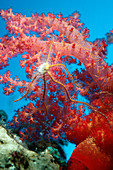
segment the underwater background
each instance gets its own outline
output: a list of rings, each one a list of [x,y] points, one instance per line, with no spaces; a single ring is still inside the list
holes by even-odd
[[[106,33],[113,29],[113,1],[111,0],[105,1],[107,0],[94,0],[96,1],[88,0],[83,0],[79,1],[75,0],[48,0],[50,1],[45,0],[41,1],[37,0],[6,0],[4,1],[0,0],[0,9],[6,10],[12,7],[13,11],[13,13],[22,13],[22,15],[31,16],[31,13],[36,13],[40,14],[43,13],[47,14],[48,12],[56,14],[60,13],[63,14],[63,17],[66,17],[70,15],[76,11],[80,13],[80,19],[85,25],[89,30],[90,38],[89,36],[88,41],[93,41],[98,38],[106,38]],[[18,98],[19,93],[18,92],[13,94],[13,95],[6,96],[3,92],[3,86],[4,85],[0,84],[0,110],[4,110],[7,113],[9,121],[13,117],[15,112],[13,111],[25,105],[25,100],[20,101],[17,103],[13,102],[14,100]],[[19,62],[18,58],[11,58],[9,66],[0,71],[0,75],[2,75],[5,70],[10,70],[12,74],[20,78],[20,80],[26,79],[25,73],[22,68],[19,67]],[[107,60],[107,61],[110,65],[113,64],[113,45],[111,44],[106,48],[108,49]],[[5,29],[6,25],[4,20],[0,17],[0,37],[2,37],[7,34],[7,30]],[[69,144],[68,147],[64,147],[67,157],[68,160],[70,156],[70,155],[75,147],[74,143],[73,145]]]

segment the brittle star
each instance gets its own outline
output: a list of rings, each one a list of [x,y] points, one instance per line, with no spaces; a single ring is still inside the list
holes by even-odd
[[[54,38],[53,38],[50,44],[50,46],[46,61],[46,62],[40,65],[39,67],[39,71],[42,75],[43,74],[44,87],[43,100],[43,105],[44,103],[46,113],[45,116],[47,115],[47,107],[45,102],[46,86],[45,74],[48,73],[48,74],[52,80],[54,82],[62,86],[63,86],[64,90],[65,89],[68,99],[73,102],[79,103],[85,105],[86,105],[90,108],[96,112],[97,112],[104,117],[105,117],[109,125],[112,132],[113,134],[113,130],[109,121],[108,117],[103,113],[99,111],[98,112],[98,108],[94,107],[89,104],[85,102],[79,101],[71,98],[67,89],[66,86],[57,80],[56,81],[50,73],[49,70],[50,67],[59,66],[63,66],[67,72],[69,74],[75,85],[76,86],[80,88],[82,87],[78,85],[75,81],[73,77],[70,72],[69,72],[67,68],[64,64],[60,63],[49,65],[48,63],[50,56],[51,51],[53,43],[54,43]],[[38,73],[37,73],[32,80],[29,86],[27,91],[23,96],[16,100],[13,101],[16,102],[20,100],[26,96],[27,96],[30,91],[32,85],[34,81],[37,77],[40,74]]]

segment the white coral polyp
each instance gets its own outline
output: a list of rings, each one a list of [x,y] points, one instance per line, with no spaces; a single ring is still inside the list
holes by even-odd
[[[48,63],[44,63],[40,65],[38,69],[38,71],[42,74],[46,73],[47,72],[49,68],[49,64]]]

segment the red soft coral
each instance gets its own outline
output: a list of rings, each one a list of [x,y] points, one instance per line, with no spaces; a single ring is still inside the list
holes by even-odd
[[[13,14],[12,9],[3,11],[1,9],[0,14],[7,22],[7,27],[9,34],[0,38],[0,69],[7,66],[10,58],[18,56],[18,54],[22,54],[22,60],[20,61],[20,65],[23,69],[25,66],[26,75],[28,79],[21,81],[16,77],[14,78],[9,71],[0,76],[0,80],[5,86],[4,91],[7,95],[11,94],[15,91],[15,87],[18,87],[18,91],[21,93],[25,91],[24,95],[19,99],[15,100],[18,101],[26,97],[30,103],[18,110],[10,125],[15,127],[20,133],[22,140],[30,141],[36,141],[42,138],[63,138],[75,143],[78,145],[74,152],[75,157],[75,161],[78,167],[93,169],[94,161],[97,159],[96,165],[97,169],[99,168],[111,167],[112,153],[110,149],[112,146],[113,132],[112,134],[113,124],[113,67],[108,65],[105,61],[107,44],[104,39],[94,41],[93,43],[87,41],[89,29],[83,27],[83,25],[78,18],[79,14],[75,13],[71,16],[64,18],[61,14],[55,15],[49,13],[46,17],[44,14],[40,15],[37,14],[30,17],[22,16],[22,14]],[[83,95],[85,101],[77,100],[78,94]],[[103,167],[102,159],[106,161],[105,167]],[[79,65],[84,64],[85,70]],[[88,107],[90,109],[88,115],[87,114]],[[77,68],[82,68],[81,71]]]
[[[77,147],[73,152],[71,157],[68,163],[68,169],[73,170],[85,170],[87,169],[92,170],[96,170],[94,169],[99,170],[109,170],[113,168],[113,160],[111,156],[111,155],[108,154],[101,150],[100,147],[97,146],[95,142],[95,138],[88,137],[87,139],[80,143]]]

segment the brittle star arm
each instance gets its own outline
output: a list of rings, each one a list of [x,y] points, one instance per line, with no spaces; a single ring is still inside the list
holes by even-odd
[[[50,55],[52,47],[54,40],[54,36],[52,39],[52,42],[51,42],[48,54],[46,61],[47,64],[50,56]]]
[[[68,97],[70,101],[83,104],[88,106],[90,108],[96,112],[97,112],[101,115],[106,118],[107,121],[112,132],[113,134],[113,130],[109,121],[108,117],[103,113],[99,111],[98,112],[98,108],[94,107],[89,104],[85,102],[79,101],[72,99],[69,95],[69,93],[66,87],[65,86],[65,85],[58,81],[53,78],[49,71],[46,73],[48,73],[50,77],[54,82],[59,84],[64,87],[65,90]]]
[[[43,101],[43,103],[46,111],[45,118],[47,114],[47,107],[45,103],[45,98],[46,90],[46,86],[45,73],[43,73],[44,86]]]
[[[49,68],[55,66],[63,66],[68,73],[72,79],[74,83],[77,87],[81,88],[81,86],[80,86],[74,81],[73,77],[70,73],[65,65],[63,64],[57,63],[59,64],[54,64],[49,66]]]
[[[39,73],[35,75],[31,82],[27,91],[23,96],[16,100],[13,101],[16,102],[20,100],[26,96],[27,96],[31,88],[32,84],[38,75]]]

